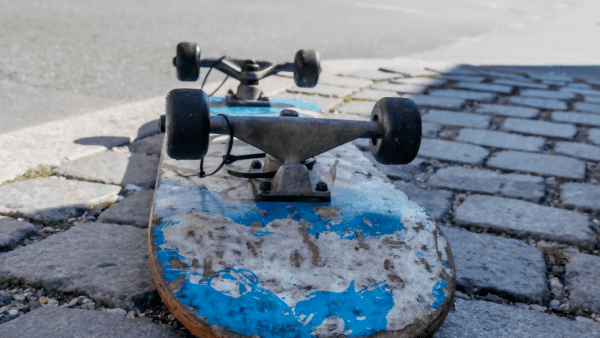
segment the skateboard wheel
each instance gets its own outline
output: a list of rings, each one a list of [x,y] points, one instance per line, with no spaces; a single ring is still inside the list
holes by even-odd
[[[196,44],[186,42],[182,42],[177,45],[176,52],[176,56],[173,62],[177,70],[177,76],[180,81],[195,81],[199,78],[200,72],[200,58],[201,54],[200,47]]]
[[[209,141],[210,125],[208,97],[202,90],[194,89],[175,89],[169,92],[166,101],[166,107],[165,126],[167,141],[167,154],[172,158],[179,160],[195,160],[203,158],[207,153]]]
[[[375,159],[382,164],[409,164],[416,156],[420,148],[422,129],[421,118],[419,110],[416,104],[411,100],[403,98],[398,98],[384,97],[377,102],[374,107],[371,116],[371,120],[379,122],[381,133],[381,138],[372,138],[370,142],[371,151]]]
[[[298,87],[305,87],[309,88],[317,85],[320,69],[320,60],[319,53],[312,50],[300,50],[295,54],[294,69],[294,78],[295,82]]]

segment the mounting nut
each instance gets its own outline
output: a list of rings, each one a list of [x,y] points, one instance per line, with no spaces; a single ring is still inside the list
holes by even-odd
[[[271,189],[271,182],[269,181],[265,181],[261,183],[259,187],[261,191],[270,191]]]
[[[322,181],[321,181],[317,183],[316,187],[316,191],[321,191],[323,192],[328,190],[328,187],[326,183]]]
[[[290,109],[285,109],[280,112],[280,116],[285,117],[297,117],[299,116],[298,112],[295,111]]]
[[[253,162],[252,160],[251,167],[253,169],[260,169],[262,167],[262,163],[258,160],[254,160]]]

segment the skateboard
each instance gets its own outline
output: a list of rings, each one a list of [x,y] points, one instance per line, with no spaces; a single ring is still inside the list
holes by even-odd
[[[375,160],[385,164],[407,164],[414,159],[420,146],[421,122],[419,109],[412,101],[402,98],[381,98],[374,106],[370,121],[355,121],[318,118],[318,106],[305,101],[268,99],[260,90],[258,80],[281,71],[293,72],[297,86],[310,87],[316,85],[320,71],[319,54],[313,51],[299,50],[293,63],[275,65],[268,62],[225,58],[201,60],[199,46],[189,43],[179,43],[174,61],[180,81],[196,81],[201,67],[213,67],[241,81],[236,93],[230,91],[226,97],[210,97],[200,89],[173,89],[166,98],[166,114],[159,119],[159,128],[165,135],[148,232],[150,265],[159,295],[171,312],[194,336],[208,337],[432,337],[443,323],[454,301],[455,271],[451,250],[441,230],[425,211],[389,182],[350,141],[367,137]]]

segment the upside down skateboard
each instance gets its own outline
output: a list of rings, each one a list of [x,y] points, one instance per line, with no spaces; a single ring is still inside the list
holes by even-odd
[[[374,105],[371,121],[354,121],[313,118],[318,107],[302,101],[267,99],[259,91],[258,80],[279,71],[293,71],[296,85],[310,87],[316,85],[320,68],[317,52],[299,51],[293,64],[273,65],[269,63],[228,59],[200,60],[199,48],[193,44],[181,43],[174,61],[180,80],[197,80],[200,67],[211,66],[241,81],[236,93],[230,92],[226,98],[210,98],[200,89],[174,89],[167,97],[166,113],[158,122],[165,135],[148,234],[150,263],[158,293],[173,315],[198,337],[314,337],[347,336],[431,337],[443,323],[454,301],[455,273],[451,250],[443,234],[426,212],[395,187],[349,142],[357,138],[369,138],[374,158],[385,164],[406,164],[413,160],[419,149],[421,133],[420,112],[412,101],[401,98],[383,98]]]

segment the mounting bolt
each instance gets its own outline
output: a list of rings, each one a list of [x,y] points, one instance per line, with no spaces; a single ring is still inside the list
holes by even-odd
[[[326,183],[322,181],[321,181],[317,183],[316,187],[316,191],[321,191],[323,192],[328,190],[328,187]]]
[[[290,109],[285,109],[280,112],[280,116],[289,117],[297,117],[299,116],[298,112],[295,111]]]
[[[161,115],[159,119],[158,120],[158,128],[161,133],[165,133],[166,125],[166,115]]]
[[[252,160],[251,167],[253,169],[260,169],[262,167],[262,163],[258,160],[254,160],[253,162]]]
[[[269,181],[265,181],[260,184],[260,190],[263,191],[270,191],[271,189],[271,182]]]

